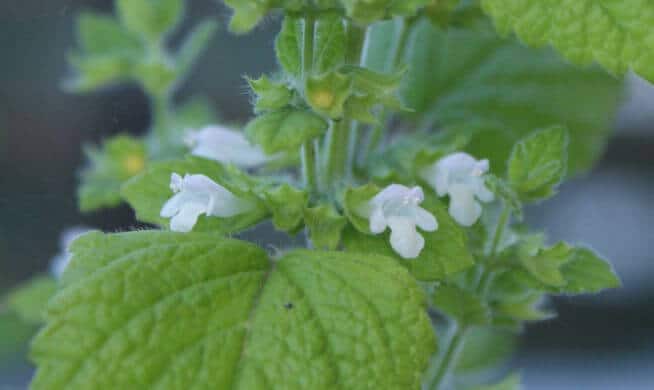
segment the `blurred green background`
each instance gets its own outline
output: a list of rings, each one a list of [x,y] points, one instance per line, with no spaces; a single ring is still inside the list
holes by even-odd
[[[149,125],[148,102],[137,87],[121,86],[86,95],[65,94],[61,89],[61,81],[70,73],[64,56],[73,46],[74,17],[81,10],[111,11],[111,0],[11,0],[0,2],[0,293],[48,267],[49,260],[59,251],[59,235],[64,228],[76,225],[88,225],[109,231],[124,230],[137,225],[128,207],[84,215],[78,212],[75,197],[77,174],[82,163],[81,145],[121,132],[141,134]],[[558,198],[529,209],[528,222],[545,228],[552,238],[587,243],[612,260],[626,288],[597,296],[571,299],[561,298],[552,302],[559,313],[558,319],[529,328],[513,365],[522,367],[528,389],[652,389],[654,384],[654,285],[650,281],[654,276],[654,169],[654,87],[634,77],[627,80],[625,103],[616,122],[616,132],[601,163],[595,170],[564,185]],[[215,0],[190,0],[186,21],[212,15],[222,22],[220,31],[176,97],[180,99],[197,94],[208,97],[221,117],[228,121],[245,121],[251,113],[242,74],[255,75],[275,69],[272,46],[278,22],[272,19],[248,36],[236,37],[226,34],[227,11]],[[0,388],[24,388],[31,374],[22,342],[27,336],[25,328],[9,323],[0,328],[6,345],[0,344]],[[187,23],[175,34],[182,37],[191,25]]]

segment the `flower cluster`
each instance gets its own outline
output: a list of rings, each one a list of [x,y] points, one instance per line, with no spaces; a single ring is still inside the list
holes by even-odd
[[[398,184],[390,184],[357,210],[360,216],[369,220],[369,229],[372,234],[381,234],[389,227],[391,247],[403,258],[410,259],[418,257],[425,245],[425,238],[417,231],[435,232],[439,226],[435,216],[420,206],[425,197],[422,188],[418,186],[411,188]],[[491,202],[494,198],[493,193],[486,187],[484,175],[489,169],[489,160],[477,160],[466,153],[458,152],[446,156],[421,170],[420,177],[441,197],[450,196],[449,213],[461,226],[472,226],[481,216],[482,208],[480,202]],[[228,218],[251,211],[254,206],[250,201],[238,197],[222,186],[204,175],[188,174],[183,177],[173,172],[170,185],[175,195],[163,206],[160,215],[165,218],[171,218],[170,227],[173,231],[186,232],[191,231],[201,215]],[[250,168],[266,163],[270,158],[260,148],[249,143],[240,132],[219,126],[209,126],[197,131],[187,131],[186,141],[193,155]]]

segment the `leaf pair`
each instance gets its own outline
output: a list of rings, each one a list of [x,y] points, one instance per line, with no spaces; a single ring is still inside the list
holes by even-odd
[[[314,389],[413,388],[419,387],[422,372],[435,348],[433,332],[425,310],[424,296],[412,277],[392,259],[380,255],[308,251],[291,252],[272,262],[262,250],[253,245],[211,233],[140,232],[108,235],[92,233],[80,238],[72,247],[74,257],[64,277],[64,287],[49,304],[48,323],[34,341],[32,355],[39,367],[32,385],[33,389],[122,388],[162,387],[167,388]]]

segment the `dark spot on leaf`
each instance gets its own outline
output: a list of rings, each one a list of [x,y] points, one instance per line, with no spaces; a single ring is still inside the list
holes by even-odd
[[[294,306],[292,302],[289,302],[285,304],[284,303],[284,307],[289,310],[293,309]]]

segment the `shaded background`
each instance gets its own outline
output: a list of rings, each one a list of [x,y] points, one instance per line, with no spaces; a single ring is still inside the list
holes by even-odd
[[[59,251],[59,235],[64,228],[80,224],[98,227],[108,231],[123,230],[136,223],[128,207],[84,215],[77,211],[75,195],[78,169],[82,165],[81,144],[97,142],[107,136],[122,132],[141,134],[149,125],[148,102],[137,87],[122,86],[87,95],[70,95],[60,91],[61,80],[69,74],[64,55],[73,47],[74,16],[82,9],[111,12],[111,0],[6,0],[0,2],[0,293],[48,267],[49,259]],[[528,389],[654,389],[654,283],[649,282],[654,276],[654,162],[654,86],[630,76],[624,106],[616,123],[616,132],[602,161],[595,170],[564,185],[559,196],[528,211],[528,220],[532,225],[544,228],[552,238],[587,243],[611,260],[624,282],[625,288],[592,297],[558,298],[553,303],[560,315],[556,320],[529,327],[514,365],[522,368]],[[176,96],[179,101],[191,95],[206,95],[224,120],[245,121],[251,112],[241,74],[257,75],[275,69],[272,45],[277,26],[273,20],[249,35],[236,38],[225,33],[228,12],[213,0],[189,0],[188,20],[214,16],[223,22],[220,31],[186,83]],[[32,372],[20,353],[16,358],[0,360],[0,388],[24,388]],[[183,35],[190,25],[185,24],[177,33]]]

